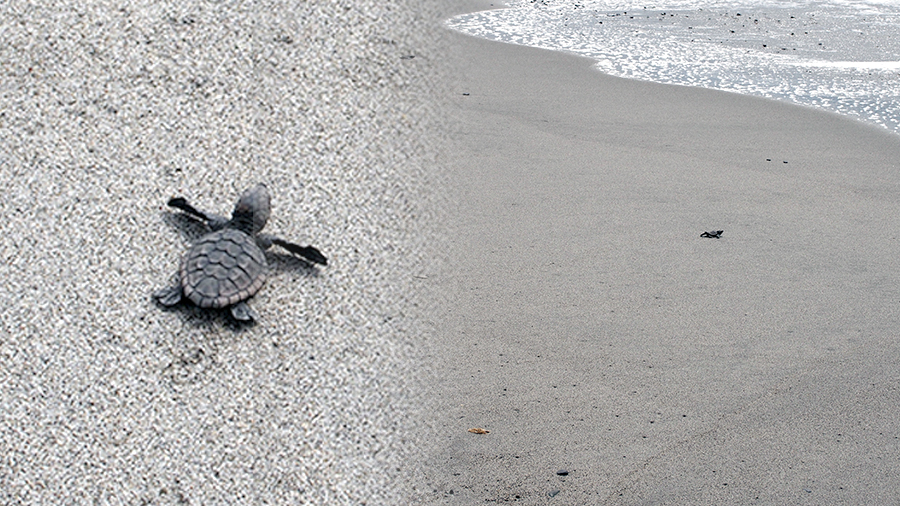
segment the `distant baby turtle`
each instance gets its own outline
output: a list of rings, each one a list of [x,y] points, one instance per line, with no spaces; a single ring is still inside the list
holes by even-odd
[[[164,306],[174,306],[185,298],[201,308],[220,308],[229,307],[232,315],[236,320],[249,322],[258,319],[257,314],[245,301],[258,292],[265,282],[268,265],[263,251],[275,244],[311,262],[327,266],[327,259],[314,247],[297,245],[273,236],[259,233],[265,226],[270,214],[270,195],[265,185],[259,184],[243,193],[235,207],[231,219],[199,211],[181,197],[171,199],[167,205],[206,221],[212,231],[198,240],[183,258],[178,274],[179,281],[176,285],[154,292],[153,297]]]
[[[707,238],[713,238],[720,239],[724,231],[723,230],[719,230],[717,231],[711,231],[703,232],[700,237]]]

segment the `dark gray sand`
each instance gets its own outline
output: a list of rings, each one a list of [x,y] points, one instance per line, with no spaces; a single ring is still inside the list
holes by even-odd
[[[422,131],[435,132],[429,98],[432,70],[424,48],[433,19],[414,1],[311,2],[157,1],[116,2],[13,1],[0,6],[0,216],[0,504],[401,504],[406,493],[402,467],[414,450],[410,375],[418,363],[417,293],[435,215],[434,151]],[[310,268],[290,256],[271,254],[271,278],[251,303],[261,317],[256,326],[235,326],[227,313],[186,306],[166,311],[150,301],[150,293],[170,283],[182,254],[204,229],[163,207],[168,198],[181,194],[203,209],[228,214],[242,189],[264,181],[273,193],[273,215],[267,230],[293,241],[318,247],[330,260],[328,267]]]
[[[448,262],[437,283],[445,296],[432,341],[435,367],[431,459],[423,466],[419,502],[426,504],[886,504],[900,496],[900,347],[895,336],[900,325],[900,138],[839,116],[732,94],[615,79],[596,73],[587,59],[453,35],[449,114],[455,122],[449,168],[455,205]],[[700,238],[702,231],[726,230],[721,239]]]

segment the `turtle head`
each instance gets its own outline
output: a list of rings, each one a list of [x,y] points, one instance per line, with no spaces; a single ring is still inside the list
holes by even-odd
[[[231,222],[231,226],[251,235],[255,235],[261,231],[265,226],[270,214],[270,197],[267,188],[264,184],[259,184],[245,191],[241,196],[233,211]]]

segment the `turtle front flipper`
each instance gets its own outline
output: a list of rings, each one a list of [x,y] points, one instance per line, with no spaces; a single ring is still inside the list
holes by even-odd
[[[302,246],[284,241],[276,238],[277,239],[273,239],[273,243],[278,245],[285,249],[310,261],[316,263],[323,265],[327,265],[327,259],[317,248],[310,246]]]
[[[227,218],[217,215],[201,211],[194,207],[183,197],[176,197],[169,200],[167,206],[179,209],[188,214],[207,222],[211,229],[216,230],[223,228],[228,222]]]
[[[184,197],[176,197],[171,199],[167,202],[167,206],[179,209],[186,213],[206,221],[209,219],[206,214],[192,206]]]
[[[235,320],[247,322],[251,322],[258,319],[258,314],[247,303],[242,301],[231,306],[230,309],[232,315]]]
[[[294,254],[298,255],[311,262],[323,265],[327,265],[327,259],[317,248],[310,246],[303,246],[280,239],[280,238],[265,234],[261,234],[257,236],[257,241],[262,249],[267,249],[273,244],[277,245]]]
[[[152,297],[164,306],[170,307],[178,304],[182,299],[183,293],[180,285],[168,287],[157,291],[152,294]]]

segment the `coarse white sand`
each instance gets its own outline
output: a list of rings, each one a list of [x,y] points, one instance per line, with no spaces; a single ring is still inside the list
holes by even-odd
[[[413,392],[407,377],[416,366],[419,307],[416,287],[436,218],[433,149],[423,131],[434,132],[428,47],[433,18],[418,2],[365,0],[349,2],[216,1],[30,2],[15,0],[0,5],[0,216],[0,502],[6,504],[400,504],[406,493],[402,467],[416,449],[409,435]],[[226,312],[201,310],[188,304],[168,311],[151,302],[150,293],[171,283],[182,254],[205,229],[163,206],[170,197],[182,195],[204,210],[228,214],[242,189],[264,181],[273,193],[273,214],[266,231],[319,248],[330,260],[328,267],[311,268],[281,251],[269,254],[271,272],[266,286],[250,302],[261,318],[255,326],[237,326]]]

